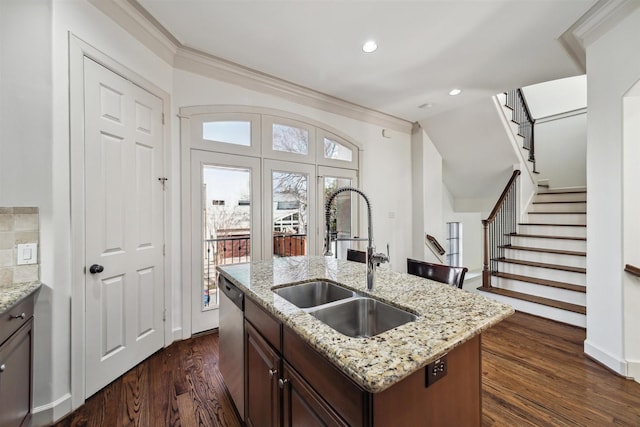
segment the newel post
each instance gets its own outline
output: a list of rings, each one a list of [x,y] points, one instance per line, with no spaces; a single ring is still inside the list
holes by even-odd
[[[489,224],[488,220],[482,220],[483,227],[484,241],[484,255],[482,277],[482,288],[490,288],[491,286],[490,282],[491,278],[491,273],[489,267],[489,233],[488,228]]]

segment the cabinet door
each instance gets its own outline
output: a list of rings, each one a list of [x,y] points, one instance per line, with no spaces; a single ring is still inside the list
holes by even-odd
[[[31,409],[31,367],[32,345],[32,319],[30,319],[0,347],[0,427],[15,427],[28,425]]]
[[[255,427],[280,426],[280,400],[278,383],[281,359],[279,355],[261,336],[252,326],[249,322],[245,322],[246,374],[246,426]]]
[[[289,427],[333,426],[349,426],[331,408],[291,366],[284,362],[283,365],[283,389],[282,393],[283,405],[283,427]]]

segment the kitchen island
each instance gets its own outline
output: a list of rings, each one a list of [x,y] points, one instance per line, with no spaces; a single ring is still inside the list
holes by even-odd
[[[252,363],[250,357],[252,344],[259,356],[275,350],[267,367],[270,375],[283,391],[282,416],[271,414],[270,425],[290,425],[291,411],[309,406],[309,396],[320,404],[312,418],[323,418],[318,414],[327,411],[336,425],[385,425],[387,419],[397,422],[436,419],[443,424],[453,421],[480,425],[480,333],[514,313],[510,306],[436,282],[386,269],[377,269],[375,289],[368,291],[365,283],[366,265],[327,257],[289,257],[250,263],[217,267],[222,276],[245,293],[246,396],[247,424],[251,425]],[[315,280],[327,280],[415,314],[416,319],[375,336],[366,338],[345,336],[273,292],[275,288]],[[443,378],[434,383],[427,383],[428,369],[445,369]],[[294,385],[290,377],[305,381],[302,388],[286,390]],[[272,403],[270,412],[279,412],[280,403]],[[274,371],[292,373],[286,376],[274,375]]]

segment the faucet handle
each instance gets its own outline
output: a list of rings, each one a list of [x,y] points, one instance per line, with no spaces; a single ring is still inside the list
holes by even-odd
[[[386,254],[382,253],[375,253],[371,255],[372,261],[372,262],[378,264],[376,265],[380,265],[382,263],[389,262],[389,258]]]

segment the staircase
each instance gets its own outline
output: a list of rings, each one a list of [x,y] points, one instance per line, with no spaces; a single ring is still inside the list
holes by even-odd
[[[479,288],[480,292],[492,298],[510,304],[517,310],[577,326],[586,327],[586,189],[573,190],[539,190],[527,213],[527,222],[517,224],[517,232],[510,233],[510,244],[500,245],[503,255],[493,260],[497,262],[498,270],[491,273],[491,288]]]

